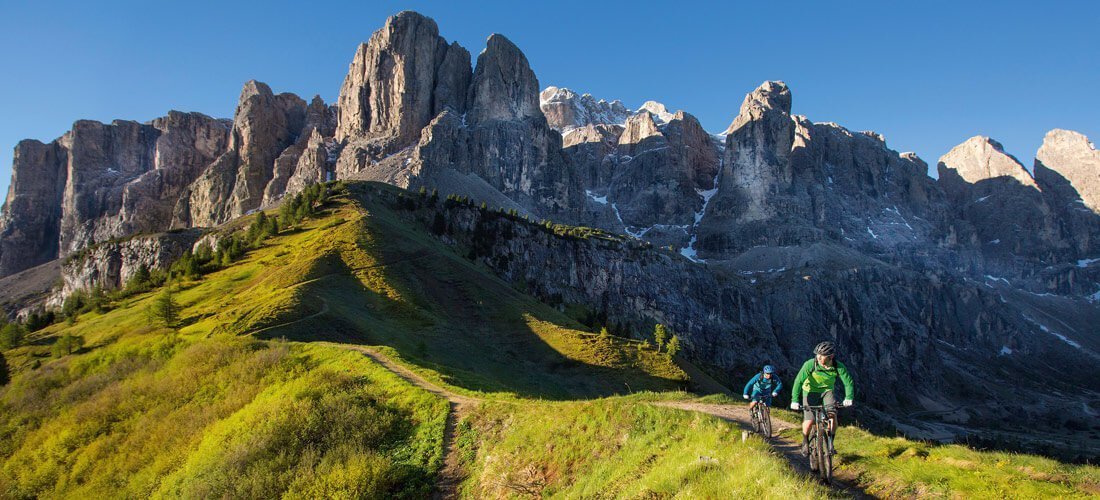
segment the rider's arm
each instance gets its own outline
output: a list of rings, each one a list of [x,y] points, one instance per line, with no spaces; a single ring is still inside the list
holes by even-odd
[[[743,391],[743,395],[749,395],[751,386],[756,383],[759,379],[761,375],[758,372],[754,377],[749,380],[745,387]]]
[[[797,375],[792,385],[791,394],[791,402],[801,402],[801,396],[803,383],[804,383],[813,367],[814,360],[812,359],[805,362]]]
[[[772,393],[777,394],[779,393],[783,386],[782,381],[775,375],[772,376],[776,378],[776,385],[774,389],[773,388]]]
[[[853,379],[850,374],[845,365],[837,361],[837,369],[838,375],[841,380],[845,390],[845,399],[854,401],[854,386]]]

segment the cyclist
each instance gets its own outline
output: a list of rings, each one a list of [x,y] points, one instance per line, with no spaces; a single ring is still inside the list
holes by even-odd
[[[834,343],[829,341],[823,341],[814,348],[815,357],[806,361],[801,368],[793,384],[790,406],[792,410],[803,409],[803,422],[802,429],[803,439],[801,450],[803,456],[808,455],[808,435],[813,422],[813,413],[805,406],[814,405],[824,405],[830,420],[830,437],[834,436],[837,425],[835,399],[833,390],[838,376],[844,385],[845,397],[842,404],[846,407],[853,406],[854,387],[852,378],[845,365],[835,360],[836,350]]]
[[[750,399],[750,387],[752,400],[749,405],[749,411],[751,412],[758,402],[763,400],[766,406],[771,406],[772,398],[776,396],[782,387],[782,383],[774,373],[774,368],[770,365],[765,365],[760,373],[757,373],[746,385],[743,392],[743,399]]]

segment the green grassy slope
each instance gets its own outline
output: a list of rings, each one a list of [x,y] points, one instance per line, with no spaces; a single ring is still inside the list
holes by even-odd
[[[827,488],[795,472],[760,439],[740,440],[741,430],[733,424],[708,415],[654,406],[632,396],[580,402],[546,402],[523,405],[485,405],[460,424],[460,440],[470,474],[462,492],[473,498],[523,497],[540,495],[567,498],[822,498],[831,495]]]
[[[174,339],[156,332],[127,334],[108,345],[98,345],[85,354],[66,356],[19,375],[0,395],[0,497],[56,496],[85,498],[166,496],[258,498],[288,493],[311,497],[334,491],[384,495],[420,496],[429,491],[438,465],[447,404],[347,350],[229,337],[195,340]]]

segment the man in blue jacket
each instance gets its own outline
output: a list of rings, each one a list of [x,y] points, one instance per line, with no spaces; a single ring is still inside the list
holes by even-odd
[[[782,383],[774,373],[774,368],[770,365],[765,365],[760,373],[757,373],[746,385],[743,392],[743,399],[750,399],[750,388],[751,390],[751,401],[749,407],[750,412],[754,408],[758,401],[763,400],[767,406],[771,406],[773,397],[777,396],[779,391],[782,387]]]

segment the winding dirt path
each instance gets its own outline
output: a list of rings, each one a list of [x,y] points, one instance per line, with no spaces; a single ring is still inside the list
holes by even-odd
[[[704,403],[685,401],[666,401],[653,403],[654,405],[704,413],[711,415],[736,424],[743,429],[752,431],[751,418],[747,406]],[[772,418],[773,431],[776,435],[766,440],[774,449],[787,459],[795,470],[807,476],[812,476],[807,459],[800,454],[800,442],[778,435],[779,432],[789,429],[796,429],[800,426],[778,419]],[[871,499],[876,498],[858,487],[858,478],[844,470],[834,467],[833,479],[830,485],[843,494],[850,497],[860,499]]]
[[[343,344],[325,343],[332,346],[359,352],[406,381],[448,401],[449,409],[446,420],[443,447],[443,464],[438,474],[436,488],[431,498],[446,499],[458,498],[458,488],[466,476],[460,462],[456,441],[456,429],[458,421],[481,401],[477,399],[457,394],[431,382],[379,352],[368,347]]]

